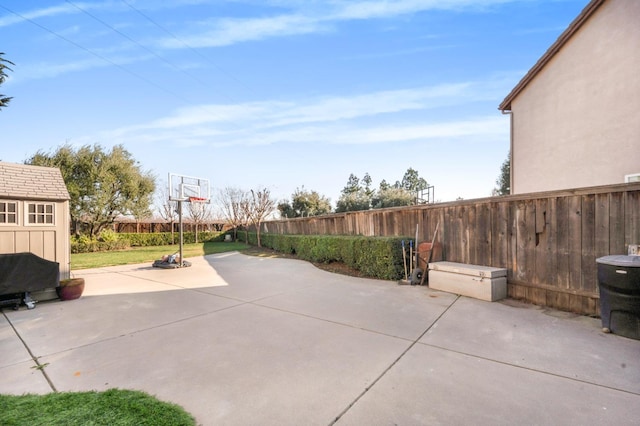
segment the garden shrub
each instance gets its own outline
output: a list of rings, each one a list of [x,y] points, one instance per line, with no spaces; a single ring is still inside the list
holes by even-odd
[[[358,270],[368,277],[392,280],[396,280],[402,278],[404,272],[401,245],[402,237],[331,236],[321,235],[297,235],[261,234],[262,246],[281,252],[289,254],[294,254],[301,259],[319,263],[341,262]],[[257,242],[256,233],[239,232],[238,237],[248,243],[255,245]]]
[[[100,241],[108,243],[112,243],[118,241],[119,239],[119,235],[114,231],[110,229],[105,229],[101,231],[101,232],[98,239]]]
[[[109,230],[103,230],[98,239],[85,235],[75,236],[71,238],[71,253],[77,253],[96,252],[100,251],[123,250],[133,247],[159,246],[166,245],[179,244],[179,233],[175,232],[172,243],[172,237],[170,232],[158,233],[119,233]],[[198,242],[204,242],[223,241],[225,235],[220,232],[202,231],[198,233]],[[195,232],[183,232],[183,242],[186,244],[195,243]]]
[[[71,237],[71,253],[80,253],[95,252],[117,250],[124,250],[130,248],[130,242],[126,239],[118,239],[107,241],[102,241],[98,239],[83,235],[78,237]]]

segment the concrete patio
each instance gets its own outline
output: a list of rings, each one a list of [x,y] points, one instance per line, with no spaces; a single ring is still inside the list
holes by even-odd
[[[138,389],[184,406],[203,425],[237,425],[260,424],[321,425],[554,424],[573,425],[596,424],[635,425],[640,417],[640,341],[600,332],[600,320],[509,301],[489,303],[421,287],[399,286],[392,282],[350,277],[325,272],[304,261],[255,257],[229,253],[192,259],[193,267],[174,270],[157,269],[145,264],[77,271],[86,281],[85,295],[77,301],[39,303],[35,310],[5,308],[0,316],[0,393],[18,394],[117,388]]]

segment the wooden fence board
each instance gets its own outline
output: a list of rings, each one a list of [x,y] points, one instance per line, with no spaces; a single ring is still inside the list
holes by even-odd
[[[476,238],[478,238],[476,252],[476,260],[475,264],[486,265],[490,265],[493,263],[492,258],[492,211],[489,203],[476,206],[476,225],[477,229]]]
[[[570,267],[569,244],[569,210],[570,212],[569,200],[565,197],[555,198],[556,209],[555,213],[556,227],[556,280],[558,288],[567,289],[570,287]],[[565,304],[568,305],[568,299]]]
[[[531,282],[534,278],[533,270],[535,266],[535,203],[529,199],[518,204],[516,213],[517,217],[517,269],[515,272],[515,280],[525,282]]]
[[[536,229],[535,260],[534,283],[541,283],[556,284],[557,280],[557,259],[555,255],[557,250],[556,241],[556,224],[555,208],[556,200],[553,198],[536,200]]]
[[[625,254],[628,244],[640,244],[640,192],[627,192],[625,201]]]
[[[592,266],[596,265],[595,259],[596,219],[596,208],[595,195],[582,195],[582,239],[581,262],[581,289],[590,292],[595,292],[597,289],[597,278],[596,269]]]
[[[491,262],[490,266],[504,268],[506,268],[508,263],[508,223],[509,219],[508,214],[507,203],[501,202],[491,204],[491,234],[492,238],[491,243]]]
[[[467,215],[463,225],[465,234],[466,245],[465,249],[466,259],[467,259],[465,263],[474,264],[480,264],[479,255],[479,244],[480,240],[479,229],[477,219],[476,205],[470,205],[466,211]]]
[[[509,230],[508,241],[509,239],[508,251],[509,267],[507,273],[507,278],[508,282],[516,280],[516,272],[518,269],[518,249],[517,238],[518,216],[518,203],[509,203]]]
[[[569,267],[569,289],[581,289],[582,275],[581,277],[582,267],[582,205],[580,196],[569,197],[568,226],[568,245]]]
[[[610,193],[609,212],[609,253],[606,254],[626,254],[625,247],[625,193]]]
[[[611,219],[611,194],[595,194],[595,242],[594,253],[596,258],[606,255],[610,252],[610,239],[609,237],[611,233],[610,229]]]

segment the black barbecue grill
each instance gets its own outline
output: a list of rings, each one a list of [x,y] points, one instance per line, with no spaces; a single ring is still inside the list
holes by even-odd
[[[11,305],[16,309],[24,302],[27,307],[31,309],[35,307],[35,303],[31,298],[31,292],[44,290],[48,288],[55,288],[59,286],[59,279],[60,275],[58,262],[49,261],[29,252],[24,253],[6,254],[0,254],[0,306]]]

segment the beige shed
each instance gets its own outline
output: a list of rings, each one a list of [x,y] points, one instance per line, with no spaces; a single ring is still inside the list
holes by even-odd
[[[70,278],[70,222],[69,203],[70,197],[61,173],[58,168],[44,167],[0,162],[0,254],[30,252],[47,260],[58,262],[60,266],[60,279]]]

